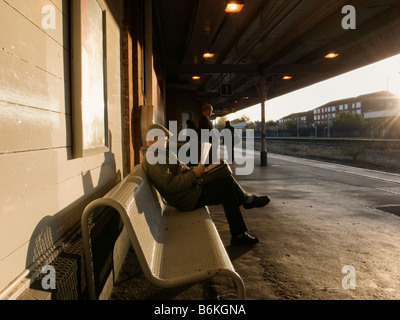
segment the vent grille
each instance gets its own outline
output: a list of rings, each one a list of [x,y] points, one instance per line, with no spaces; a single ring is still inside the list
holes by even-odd
[[[400,196],[400,187],[382,187],[378,188],[375,188],[378,190],[388,192],[394,194],[399,194]]]

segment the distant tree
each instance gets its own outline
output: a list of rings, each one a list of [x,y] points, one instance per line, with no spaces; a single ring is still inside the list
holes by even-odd
[[[243,115],[242,117],[235,119],[231,121],[231,124],[235,124],[245,122],[251,122],[251,119],[247,116]]]
[[[224,116],[219,118],[218,118],[217,122],[216,127],[219,131],[223,130],[225,128],[225,124],[227,120],[228,120],[226,116]]]
[[[251,122],[248,127],[248,129],[253,129],[251,130],[257,131],[257,125],[253,122]]]
[[[276,134],[278,127],[278,122],[273,120],[268,120],[266,123],[266,132],[267,136],[276,136]],[[262,132],[261,127],[260,125],[260,132]]]
[[[266,122],[266,126],[269,127],[275,127],[277,124],[277,122],[273,120],[270,120]]]
[[[332,123],[332,127],[336,129],[334,130],[345,131],[354,131],[363,129],[363,127],[365,123],[363,116],[359,114],[347,112],[345,110],[344,112],[337,113],[339,114],[333,119]]]
[[[286,128],[289,130],[293,130],[297,129],[297,121],[296,119],[292,119],[287,122],[286,123]]]

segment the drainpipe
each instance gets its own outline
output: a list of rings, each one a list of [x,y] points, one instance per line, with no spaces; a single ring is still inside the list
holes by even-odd
[[[154,104],[153,95],[153,0],[147,0],[143,3],[145,3],[145,93],[146,105],[151,106]]]

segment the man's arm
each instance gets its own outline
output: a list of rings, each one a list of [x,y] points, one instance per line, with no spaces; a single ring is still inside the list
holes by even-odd
[[[193,168],[192,170],[189,170],[175,174],[171,170],[170,166],[167,164],[156,164],[148,166],[146,171],[156,188],[162,192],[167,194],[174,193],[178,193],[191,187],[197,179],[204,171],[204,166],[201,165]]]
[[[196,177],[200,177],[204,172],[205,168],[205,166],[201,164],[197,165],[199,166],[193,167],[192,166],[192,171],[195,173]]]

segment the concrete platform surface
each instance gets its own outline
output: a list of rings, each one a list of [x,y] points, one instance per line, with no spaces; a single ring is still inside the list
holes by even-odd
[[[236,270],[242,277],[246,285],[248,300],[320,300],[359,299],[363,300],[400,299],[400,219],[399,215],[400,201],[400,175],[335,164],[278,155],[269,153],[267,167],[261,167],[257,155],[254,173],[244,176],[237,176],[238,181],[249,193],[268,194],[272,200],[268,206],[260,209],[242,210],[250,232],[260,237],[260,243],[254,246],[230,247],[230,235],[221,205],[210,208],[213,218]],[[180,288],[166,290],[154,287],[144,278],[133,252],[130,252],[113,293],[112,299],[233,299],[235,290],[229,280],[217,277],[209,281]]]

